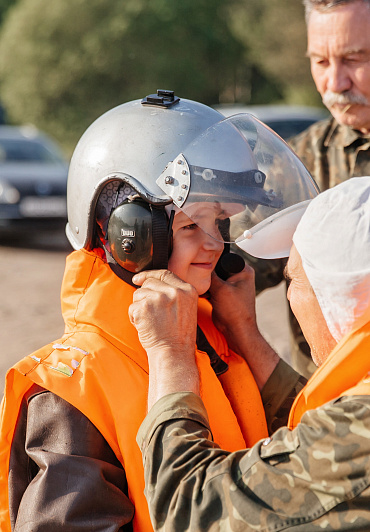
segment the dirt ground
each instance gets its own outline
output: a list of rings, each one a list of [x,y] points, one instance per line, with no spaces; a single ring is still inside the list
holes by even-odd
[[[16,242],[0,240],[0,383],[0,390],[3,390],[6,370],[19,359],[47,343],[61,336],[63,332],[63,323],[60,307],[60,289],[65,263],[65,259],[71,248],[63,232],[60,231],[41,236],[37,239],[24,238]],[[266,291],[257,298],[257,316],[260,329],[268,341],[283,358],[289,362],[289,335],[287,306],[283,283],[277,287]]]

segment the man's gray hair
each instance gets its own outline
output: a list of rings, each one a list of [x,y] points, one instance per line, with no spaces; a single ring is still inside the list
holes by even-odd
[[[355,3],[360,1],[370,7],[370,0],[303,0],[303,4],[305,9],[305,18],[307,24],[310,15],[313,10],[321,11],[325,11],[331,9],[333,9],[341,5]]]

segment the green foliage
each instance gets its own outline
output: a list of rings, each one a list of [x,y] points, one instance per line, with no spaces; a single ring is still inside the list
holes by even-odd
[[[201,101],[210,105],[222,102],[264,103],[278,101],[315,103],[315,90],[304,55],[306,34],[301,0],[21,0],[0,0],[0,15],[8,7],[0,35],[0,98],[13,122],[31,122],[58,138],[68,150],[72,149],[80,135],[93,120],[108,109],[125,101],[143,97],[159,88],[172,89],[180,96]]]
[[[7,19],[0,38],[0,69],[1,95],[14,121],[30,121],[50,132],[66,143],[73,144],[85,128],[104,111],[124,101],[141,97],[160,88],[171,88],[181,96],[200,100],[206,103],[216,103],[221,92],[234,83],[235,71],[242,58],[243,48],[229,30],[226,20],[223,0],[182,0],[178,2],[171,0],[67,0],[50,2],[50,0],[20,0]]]
[[[2,22],[5,15],[9,8],[14,4],[16,0],[0,0],[0,23]]]
[[[310,74],[309,61],[305,58],[306,46],[306,29],[304,17],[304,9],[301,0],[244,0],[237,9],[233,9],[231,13],[233,31],[248,50],[249,58],[271,83],[280,88],[282,99],[287,103],[296,103],[317,104],[320,100],[316,96],[316,90]]]

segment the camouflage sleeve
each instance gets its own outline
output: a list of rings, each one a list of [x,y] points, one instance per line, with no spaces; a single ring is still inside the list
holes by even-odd
[[[262,390],[261,395],[265,411],[269,435],[281,427],[287,425],[290,409],[296,396],[306,383],[307,379],[298,373],[288,364],[281,359],[269,378]]]
[[[369,475],[370,397],[349,397],[341,398],[305,414],[300,425],[293,431],[282,427],[273,436],[257,443],[253,448],[232,453],[221,450],[212,440],[205,409],[200,398],[193,394],[183,393],[165,396],[155,404],[139,431],[138,442],[143,453],[147,498],[154,529],[163,532],[198,531],[276,531],[291,529],[302,532],[318,532],[324,530],[370,530],[369,496],[370,498]]]

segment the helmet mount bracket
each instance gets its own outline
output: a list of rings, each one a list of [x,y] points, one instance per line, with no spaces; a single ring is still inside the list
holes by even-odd
[[[158,89],[156,94],[151,94],[143,98],[141,102],[142,105],[148,105],[155,106],[163,108],[168,108],[176,104],[180,101],[179,97],[175,96],[174,91],[168,90]]]

